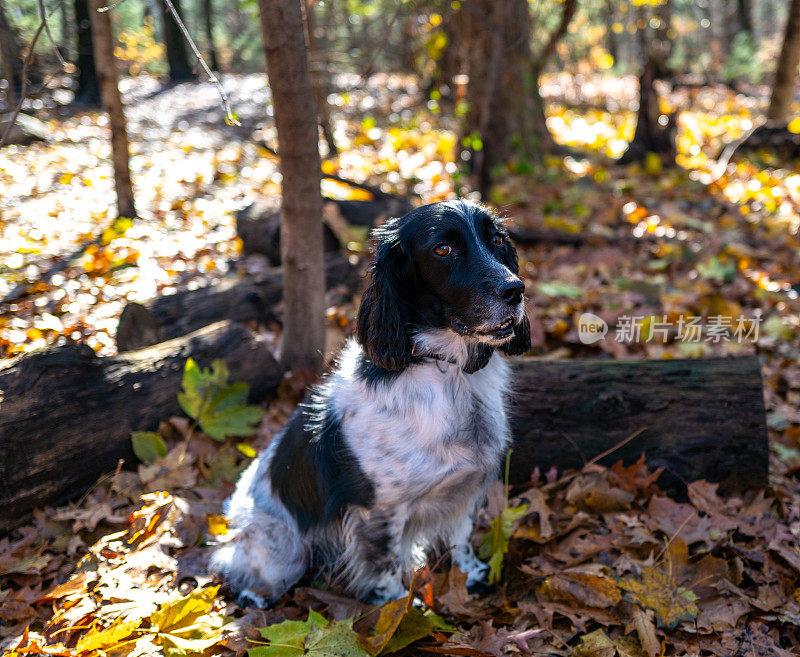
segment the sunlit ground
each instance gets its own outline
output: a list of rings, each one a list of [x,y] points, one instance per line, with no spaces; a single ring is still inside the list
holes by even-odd
[[[0,298],[27,281],[33,281],[57,259],[104,231],[102,243],[90,247],[71,267],[33,288],[35,293],[9,306],[0,318],[0,355],[9,356],[49,344],[81,339],[101,354],[113,354],[115,322],[126,300],[144,300],[185,287],[203,286],[233,272],[239,248],[234,229],[235,212],[259,196],[279,194],[280,179],[275,158],[257,141],[274,139],[270,128],[251,134],[260,123],[269,96],[262,75],[226,77],[224,83],[245,129],[226,128],[215,91],[209,84],[185,85],[154,95],[158,84],[148,77],[125,80],[138,219],[112,225],[110,149],[105,117],[89,113],[51,124],[53,139],[48,143],[0,149]],[[657,161],[629,167],[610,176],[611,159],[622,154],[635,129],[636,78],[574,79],[560,73],[546,78],[541,88],[549,101],[548,125],[557,141],[591,157],[548,158],[546,170],[520,176],[510,170],[492,200],[502,206],[529,206],[548,228],[575,233],[597,229],[597,218],[581,191],[565,190],[556,201],[540,198],[543,183],[563,185],[586,176],[611,193],[620,188],[619,179],[645,179],[648,194],[669,194],[686,180],[695,181],[771,236],[796,237],[800,220],[800,173],[763,155],[757,163],[738,161],[714,181],[714,161],[724,145],[750,128],[764,108],[764,103],[720,88],[676,92],[663,99],[664,113],[678,111],[678,162],[686,174],[663,171]],[[353,75],[336,81],[346,92],[331,95],[340,156],[325,163],[325,170],[356,180],[383,184],[384,189],[416,194],[424,203],[452,197],[460,169],[453,126],[420,104],[415,81],[400,76],[376,75],[365,86]],[[621,206],[634,234],[673,237],[686,228],[686,213],[653,212],[634,183]],[[766,290],[788,288],[788,281],[752,265],[743,252],[736,265]],[[325,180],[322,191],[334,197],[365,198],[365,192]]]

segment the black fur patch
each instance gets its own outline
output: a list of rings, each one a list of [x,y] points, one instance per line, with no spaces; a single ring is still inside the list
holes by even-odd
[[[378,384],[389,384],[402,372],[395,370],[389,370],[378,366],[368,358],[362,357],[357,367],[357,373],[359,378],[367,383],[368,387],[374,388]]]
[[[389,519],[384,516],[380,516],[367,521],[358,529],[359,541],[365,562],[373,567],[375,572],[382,572],[391,566],[393,559],[391,552],[391,542],[392,537]]]
[[[302,405],[295,413],[286,427],[270,465],[270,477],[273,489],[281,501],[297,522],[300,530],[304,532],[312,527],[325,524],[342,515],[346,507],[352,505],[370,507],[374,500],[374,487],[367,478],[356,458],[343,439],[340,419],[329,411],[319,418],[314,418],[314,411]]]

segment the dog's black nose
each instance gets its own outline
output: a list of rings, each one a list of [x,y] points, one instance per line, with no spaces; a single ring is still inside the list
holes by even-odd
[[[513,279],[505,280],[494,289],[495,296],[508,303],[513,304],[519,303],[522,297],[524,290],[524,283],[516,278]]]

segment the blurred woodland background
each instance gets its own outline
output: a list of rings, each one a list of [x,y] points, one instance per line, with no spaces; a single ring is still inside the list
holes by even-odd
[[[0,0],[0,644],[13,654],[302,654],[278,651],[279,637],[257,629],[322,611],[336,642],[353,629],[373,640],[361,653],[340,647],[319,654],[794,655],[800,642],[800,0]],[[593,382],[580,389],[601,400],[584,427],[593,436],[610,436],[611,451],[586,450],[558,435],[547,458],[564,458],[491,493],[475,533],[506,566],[502,583],[486,595],[469,595],[459,572],[433,569],[415,593],[442,617],[424,616],[402,602],[380,643],[364,604],[301,586],[285,596],[275,610],[240,609],[213,587],[202,565],[210,543],[227,532],[220,505],[239,473],[288,418],[306,385],[352,332],[370,254],[369,229],[420,204],[463,196],[491,204],[506,219],[517,248],[532,328],[532,355],[555,362],[518,367],[564,391],[564,367],[628,372],[620,396]],[[263,407],[233,405],[243,423],[203,415],[198,388],[213,382],[240,405],[247,389],[227,386],[229,378],[249,385],[250,402],[272,395]],[[645,449],[631,441],[624,459],[616,450],[640,435],[673,435],[681,459],[631,464]],[[581,339],[581,316],[588,313],[609,327],[604,340]],[[664,468],[682,487],[676,501],[654,483]],[[666,410],[653,395],[660,382],[685,405]],[[217,355],[229,364],[201,373],[193,364],[181,379],[187,355],[206,367]],[[196,404],[178,406],[179,386]]]

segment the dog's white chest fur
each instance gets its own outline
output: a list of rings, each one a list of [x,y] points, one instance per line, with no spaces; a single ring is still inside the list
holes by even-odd
[[[362,349],[353,340],[343,352],[339,371],[332,377],[329,385],[341,387],[341,394],[335,395],[347,442],[367,475],[375,483],[377,504],[403,502],[420,505],[429,502],[437,507],[437,514],[448,514],[448,507],[473,503],[476,492],[481,490],[486,479],[495,475],[509,441],[504,401],[508,386],[508,365],[500,355],[494,355],[486,367],[472,374],[465,374],[458,365],[429,359],[411,366],[389,381],[372,384],[357,376],[356,367]],[[421,509],[410,509],[412,515]]]

